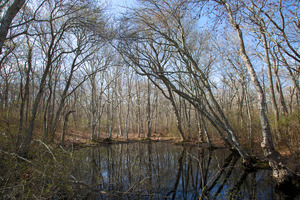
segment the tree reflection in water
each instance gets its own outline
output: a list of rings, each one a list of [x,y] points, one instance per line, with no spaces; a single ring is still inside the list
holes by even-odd
[[[74,153],[72,161],[75,170],[71,174],[79,182],[78,187],[81,192],[77,196],[81,198],[102,199],[275,199],[274,189],[275,184],[270,177],[270,173],[267,169],[248,174],[242,168],[241,160],[237,155],[225,149],[211,150],[194,147],[184,147],[167,143],[138,143],[118,144],[81,149]]]

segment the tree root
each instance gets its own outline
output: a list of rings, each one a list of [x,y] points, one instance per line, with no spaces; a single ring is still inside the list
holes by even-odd
[[[272,172],[273,177],[276,182],[276,189],[275,187],[276,193],[277,193],[284,197],[291,198],[293,198],[300,195],[300,176],[290,170],[283,162],[279,162],[279,163],[272,160],[272,158],[268,157],[268,161],[263,161],[253,156],[252,156],[250,160],[244,160],[243,163],[244,170],[249,173],[254,172],[258,170],[272,170],[273,174]]]

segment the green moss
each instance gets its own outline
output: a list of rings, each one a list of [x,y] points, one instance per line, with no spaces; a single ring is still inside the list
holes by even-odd
[[[178,144],[184,144],[188,141],[186,140],[181,140],[176,143]]]
[[[270,168],[268,163],[266,162],[257,162],[259,163],[255,163],[253,166],[258,169],[269,169]]]

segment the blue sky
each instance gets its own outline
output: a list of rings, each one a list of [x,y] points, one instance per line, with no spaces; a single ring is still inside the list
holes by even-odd
[[[109,2],[114,9],[117,9],[117,11],[122,11],[122,7],[127,7],[133,4],[135,4],[133,3],[137,1],[135,0],[107,0],[107,2]]]

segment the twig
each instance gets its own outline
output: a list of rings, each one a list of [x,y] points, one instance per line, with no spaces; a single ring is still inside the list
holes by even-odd
[[[52,156],[55,161],[57,162],[57,160],[54,155],[53,153],[47,144],[46,145],[43,141],[39,140],[34,140],[37,141],[43,144],[48,150]]]
[[[130,190],[136,186],[136,184],[133,184],[130,188],[125,191],[124,194],[130,193],[129,192]],[[141,184],[148,179],[152,178],[151,177],[147,177],[145,178],[138,183],[136,183],[140,185]]]
[[[33,165],[34,165],[34,163],[27,159],[23,157],[22,157],[15,153],[11,153],[0,150],[0,152],[8,155],[16,157],[29,163]]]
[[[104,191],[100,191],[83,182],[78,180],[72,175],[70,175],[71,178],[73,183],[78,184],[85,187],[90,190],[96,192],[100,193],[101,195],[112,196],[128,195],[142,196],[146,196],[155,197],[163,198],[168,199],[166,198],[171,198],[171,196],[164,196],[160,194],[148,194],[133,192],[128,192],[128,189],[126,192],[118,191],[112,191],[108,192]],[[145,178],[142,182],[146,180],[148,178]]]
[[[142,193],[132,192],[128,192],[126,193],[128,195],[141,196],[145,196],[156,197],[168,199],[166,198],[172,198],[172,196],[166,196],[159,194],[148,194]],[[124,192],[120,191],[110,191],[113,192],[109,194],[110,193],[106,193],[108,194],[112,196],[115,195],[113,196],[125,195],[125,194]],[[114,193],[116,194],[113,194]]]

